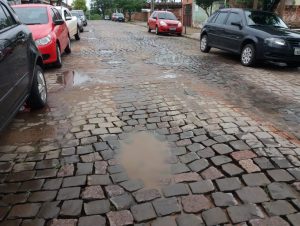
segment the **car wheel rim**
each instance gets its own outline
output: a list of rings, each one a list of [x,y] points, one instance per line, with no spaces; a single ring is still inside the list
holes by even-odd
[[[46,101],[47,96],[46,89],[46,85],[43,74],[41,71],[38,71],[37,76],[38,89],[41,100],[45,103]]]
[[[71,42],[69,37],[68,44],[68,48],[71,49]]]
[[[57,53],[58,57],[57,55],[58,61],[60,64],[61,62],[61,55],[60,50],[57,46]]]
[[[253,55],[252,50],[250,47],[246,47],[243,52],[242,55],[242,60],[244,64],[246,64],[250,63],[252,59],[252,53]]]
[[[205,50],[205,49],[207,45],[207,39],[205,35],[201,40],[201,50]]]

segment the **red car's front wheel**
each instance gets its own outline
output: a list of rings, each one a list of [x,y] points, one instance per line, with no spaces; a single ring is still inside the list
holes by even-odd
[[[158,26],[157,25],[155,31],[156,35],[159,35],[160,34]]]

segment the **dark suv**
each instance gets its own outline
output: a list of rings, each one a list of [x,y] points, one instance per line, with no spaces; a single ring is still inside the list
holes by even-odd
[[[222,9],[213,14],[207,21],[201,31],[200,48],[202,52],[209,52],[211,47],[213,47],[233,52],[241,55],[241,65],[250,66],[254,65],[257,60],[266,60],[280,62],[285,62],[289,66],[296,67],[300,66],[300,33],[289,29],[285,23],[275,14],[269,12],[249,10],[239,9]]]
[[[42,58],[32,38],[32,35],[27,26],[22,24],[15,15],[14,11],[7,4],[0,0],[0,132],[4,127],[10,121],[27,99],[27,104],[32,108],[40,108],[45,106],[47,99],[47,90],[44,75],[42,68],[43,67]]]

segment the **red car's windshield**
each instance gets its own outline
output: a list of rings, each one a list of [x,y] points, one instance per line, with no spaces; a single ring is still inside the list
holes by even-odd
[[[158,19],[174,20],[178,20],[177,19],[174,14],[170,13],[159,13],[158,15]]]
[[[22,23],[29,25],[40,24],[47,24],[48,22],[48,18],[47,9],[44,7],[15,7],[14,9]]]

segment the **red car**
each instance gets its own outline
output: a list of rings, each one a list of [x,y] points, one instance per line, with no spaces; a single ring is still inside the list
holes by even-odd
[[[164,11],[154,11],[148,20],[148,32],[151,32],[151,30],[155,30],[155,31],[158,36],[160,33],[174,33],[180,35],[182,34],[182,24],[176,17],[172,12]]]
[[[71,47],[69,34],[67,26],[57,9],[56,9],[50,5],[40,4],[24,4],[13,6],[20,20],[29,27],[33,35],[33,38],[42,56],[44,64],[53,64],[58,67],[62,67],[62,62],[61,55],[63,51],[66,53],[71,53]]]

